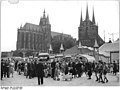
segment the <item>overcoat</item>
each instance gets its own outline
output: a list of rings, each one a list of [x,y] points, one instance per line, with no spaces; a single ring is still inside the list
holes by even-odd
[[[36,63],[36,72],[37,76],[42,77],[44,76],[44,67],[42,63],[38,63],[37,65]]]

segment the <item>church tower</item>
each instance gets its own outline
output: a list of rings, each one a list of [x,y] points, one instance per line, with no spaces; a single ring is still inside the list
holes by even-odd
[[[51,25],[49,21],[49,16],[47,15],[46,17],[46,13],[44,8],[43,17],[40,18],[40,21],[39,26],[41,26],[44,40],[43,44],[44,42],[43,46],[44,44],[43,49],[44,47],[43,51],[44,50],[43,52],[47,52],[49,49],[51,41]]]
[[[88,4],[86,7],[86,15],[85,20],[83,20],[82,15],[82,9],[81,11],[81,15],[80,24],[78,28],[78,38],[80,43],[81,41],[81,45],[84,46],[93,47],[94,45],[94,43],[95,39],[96,39],[100,47],[104,42],[100,36],[98,34],[98,25],[96,25],[94,11],[94,7],[93,9],[93,13],[92,20],[90,20],[89,15]]]

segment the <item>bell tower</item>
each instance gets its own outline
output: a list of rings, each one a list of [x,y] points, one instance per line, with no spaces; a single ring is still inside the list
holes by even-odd
[[[49,50],[51,41],[51,25],[49,21],[49,16],[47,15],[46,17],[46,13],[44,8],[43,17],[40,18],[40,22],[39,25],[42,29],[43,37],[44,40],[43,41],[44,45],[43,43],[44,47],[43,45],[44,48],[44,51],[47,52]]]

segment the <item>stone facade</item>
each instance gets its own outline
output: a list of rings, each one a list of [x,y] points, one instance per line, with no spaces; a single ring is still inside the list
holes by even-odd
[[[18,32],[17,37],[17,50],[24,51],[28,51],[28,50],[32,51],[41,52],[47,52],[47,51],[49,48],[51,41],[51,24],[49,23],[49,19],[48,15],[46,18],[45,12],[44,10],[43,17],[40,18],[40,21],[39,25],[32,24],[30,23],[26,23],[22,28],[22,26],[19,28],[17,34]]]

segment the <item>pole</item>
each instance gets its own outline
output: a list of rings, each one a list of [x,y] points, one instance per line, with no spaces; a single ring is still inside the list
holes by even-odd
[[[105,40],[105,29],[104,31],[104,42]]]

